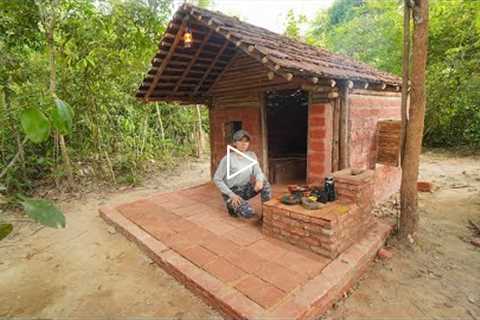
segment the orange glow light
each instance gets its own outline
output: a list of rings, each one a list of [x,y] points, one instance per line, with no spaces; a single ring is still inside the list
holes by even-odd
[[[184,39],[183,37],[184,43],[184,47],[186,48],[190,48],[192,46],[193,38],[192,34],[190,30],[187,30],[184,34]]]

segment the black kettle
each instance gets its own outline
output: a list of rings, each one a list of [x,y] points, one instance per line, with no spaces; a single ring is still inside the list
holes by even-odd
[[[327,195],[328,201],[335,201],[336,199],[335,183],[334,178],[333,176],[327,176],[329,177],[325,177],[324,187],[324,191],[325,191]]]

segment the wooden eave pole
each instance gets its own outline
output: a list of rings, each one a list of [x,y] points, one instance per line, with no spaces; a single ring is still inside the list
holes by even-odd
[[[349,81],[341,81],[339,86],[340,92],[340,128],[339,141],[339,169],[344,169],[350,167],[349,158],[349,140],[350,142],[349,136],[350,132],[349,127],[349,118],[350,114],[349,101]]]
[[[152,93],[157,85],[162,73],[168,64],[181,38],[186,26],[186,19],[184,19],[179,29],[171,46],[170,47],[166,57],[162,60],[162,62],[155,75],[150,86],[147,91],[145,95],[144,100],[148,101]]]

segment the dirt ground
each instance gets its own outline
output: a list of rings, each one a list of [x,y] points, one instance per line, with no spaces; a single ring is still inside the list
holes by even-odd
[[[104,223],[98,216],[97,208],[102,205],[120,203],[160,191],[168,191],[209,181],[209,161],[204,159],[181,164],[175,171],[153,177],[141,187],[110,192],[99,192],[82,195],[79,199],[64,199],[58,204],[66,212],[67,228],[58,230],[43,228],[23,221],[24,217],[7,214],[8,219],[13,220],[16,231],[0,243],[0,317],[13,318],[27,317],[46,318],[129,318],[220,319],[219,315],[150,261],[137,247]],[[392,238],[389,245],[394,254],[392,260],[376,262],[352,292],[324,317],[330,319],[408,319],[412,318],[433,319],[480,319],[480,250],[469,243],[473,233],[468,227],[468,218],[480,223],[480,158],[468,157],[456,157],[440,153],[427,153],[422,156],[421,178],[432,181],[437,189],[431,194],[422,192],[419,203],[421,217],[418,241],[413,248],[400,245]]]

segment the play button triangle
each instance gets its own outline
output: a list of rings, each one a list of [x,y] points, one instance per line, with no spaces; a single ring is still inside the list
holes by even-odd
[[[227,179],[230,179],[247,170],[257,164],[257,160],[249,156],[235,148],[229,145],[227,145]],[[249,160],[248,164],[241,168],[237,171],[232,174],[231,175],[230,164],[231,157],[233,153],[236,153],[246,159]]]

